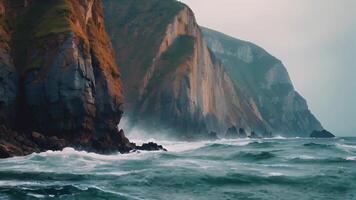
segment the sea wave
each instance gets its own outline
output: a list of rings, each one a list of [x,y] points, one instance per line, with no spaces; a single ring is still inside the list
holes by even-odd
[[[200,200],[214,199],[311,199],[308,197],[319,200],[330,198],[338,200],[353,199],[356,195],[354,188],[356,188],[356,154],[355,149],[356,141],[347,139],[342,140],[294,139],[244,139],[192,142],[154,141],[168,148],[168,152],[135,152],[128,154],[121,154],[103,155],[67,148],[62,151],[49,151],[22,157],[0,160],[0,199],[88,199],[93,198],[100,199],[126,199],[131,200],[144,199],[171,200],[190,199]],[[305,190],[311,195],[304,198]],[[293,195],[285,196],[285,192]]]
[[[229,157],[231,159],[240,159],[251,160],[255,161],[262,160],[272,159],[272,158],[276,157],[276,155],[270,152],[262,151],[264,152],[240,152]]]

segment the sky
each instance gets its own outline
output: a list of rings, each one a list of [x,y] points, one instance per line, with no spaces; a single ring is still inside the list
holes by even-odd
[[[298,92],[307,99],[309,107],[326,129],[339,136],[356,136],[356,0],[181,0],[190,6],[195,13],[198,23],[202,26],[214,29],[234,37],[252,42],[262,47],[284,63]]]

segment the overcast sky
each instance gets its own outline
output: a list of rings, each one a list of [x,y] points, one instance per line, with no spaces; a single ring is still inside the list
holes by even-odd
[[[281,60],[287,68],[297,90],[307,99],[309,106],[312,111],[326,128],[338,135],[351,135],[356,136],[356,0],[181,0],[193,9],[199,24],[225,33],[237,38],[250,41],[262,47]]]

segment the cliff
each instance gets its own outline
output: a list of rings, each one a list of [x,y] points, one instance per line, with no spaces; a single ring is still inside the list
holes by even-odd
[[[239,86],[247,95],[251,96],[261,113],[262,118],[266,121],[271,128],[274,134],[289,136],[308,136],[313,130],[323,130],[321,125],[308,108],[306,100],[297,92],[296,92],[285,67],[281,61],[271,55],[263,49],[249,42],[242,41],[209,29],[203,27],[204,37],[210,48],[219,59],[221,59],[227,72],[233,81],[235,85]]]
[[[113,45],[117,55],[117,61],[122,68],[124,85],[125,111],[134,125],[141,125],[150,130],[156,130],[163,129],[185,138],[192,138],[202,135],[206,135],[211,131],[223,133],[232,126],[263,131],[267,129],[257,107],[232,81],[219,60],[211,53],[202,37],[202,33],[196,22],[193,12],[184,4],[171,0],[149,0],[145,1],[131,0],[122,0],[116,1],[104,0],[107,30],[112,39]]]
[[[118,132],[117,127],[122,115],[122,105],[123,101],[119,70],[115,61],[113,51],[110,40],[105,30],[101,1],[95,0],[50,0],[46,1],[34,0],[1,0],[0,5],[0,38],[0,121],[1,128],[0,151],[4,156],[21,155],[48,149],[59,149],[65,146],[70,146],[102,152],[118,151],[126,152],[135,147],[129,142],[122,132]]]

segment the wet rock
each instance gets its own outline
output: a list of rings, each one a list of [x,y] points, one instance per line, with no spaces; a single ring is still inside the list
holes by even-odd
[[[61,150],[66,147],[68,143],[63,139],[60,139],[56,136],[47,137],[42,134],[35,132],[33,132],[31,136],[31,141],[32,141],[42,149],[45,150]]]
[[[26,134],[22,134],[7,128],[6,126],[2,125],[0,125],[0,158],[6,158],[14,156],[22,156],[27,155],[34,152],[39,152],[40,150],[38,146],[32,141],[28,138]]]
[[[136,148],[137,150],[152,151],[168,151],[161,145],[159,145],[155,143],[151,142],[147,143],[145,143],[141,146],[137,146]]]
[[[104,133],[104,136],[89,139],[87,143],[82,143],[81,149],[88,151],[91,151],[103,154],[108,154],[117,152],[124,153],[128,153],[134,149],[135,149],[136,145],[132,143],[125,137],[124,132],[123,130],[118,131],[116,130],[112,130],[114,131]]]
[[[335,138],[335,135],[334,135],[328,131],[327,130],[317,131],[316,130],[312,132],[310,136],[310,137],[315,138]]]

